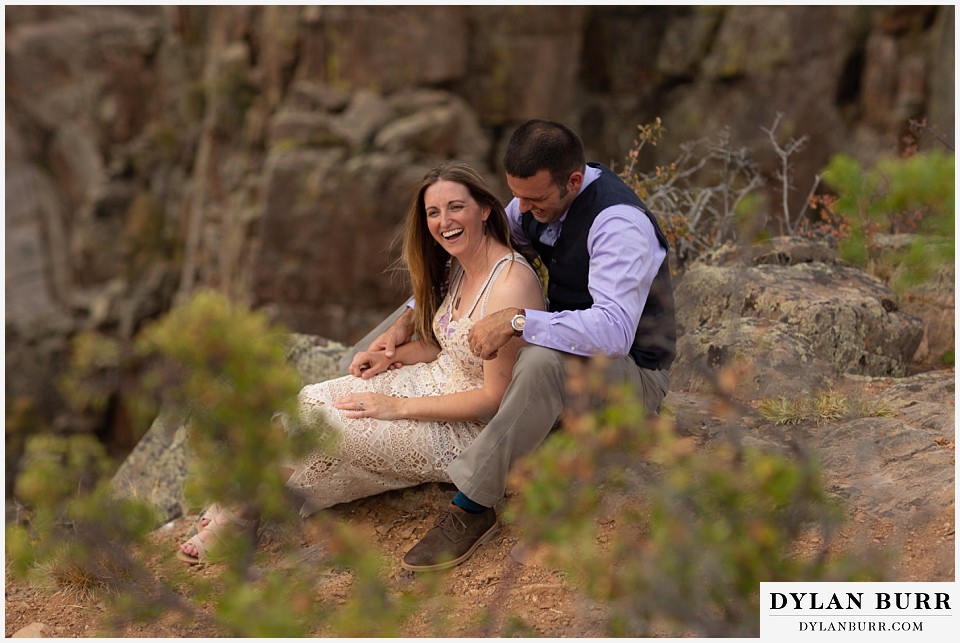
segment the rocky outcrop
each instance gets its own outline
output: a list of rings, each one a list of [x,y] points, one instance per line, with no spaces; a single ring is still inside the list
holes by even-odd
[[[870,524],[883,532],[902,579],[910,579],[911,548],[936,561],[940,580],[952,579],[955,448],[954,370],[941,370],[909,375],[921,339],[950,312],[953,294],[934,305],[921,291],[899,297],[873,277],[841,263],[829,245],[788,239],[774,239],[751,247],[725,247],[706,256],[675,284],[679,332],[678,357],[671,372],[672,391],[667,398],[681,433],[696,437],[702,443],[720,439],[742,440],[744,444],[785,454],[810,453],[822,469],[827,490],[839,500],[853,533]],[[760,401],[812,401],[827,390],[846,400],[867,400],[872,410],[863,417],[797,420],[777,426],[756,410]],[[741,411],[730,421],[730,401],[719,402],[714,390],[730,396]]]
[[[905,376],[923,336],[923,321],[900,311],[896,295],[881,281],[857,269],[843,266],[827,246],[776,240],[752,250],[736,253],[729,249],[710,255],[682,275],[675,288],[680,345],[671,378],[681,389],[710,390],[710,373],[739,363],[748,364],[755,375],[739,379],[737,392],[742,399],[768,398],[773,391],[789,394],[808,394],[843,373],[879,376]]]
[[[891,580],[952,581],[954,558],[955,451],[954,436],[955,413],[955,371],[939,370],[901,378],[856,376],[843,376],[832,385],[850,400],[868,400],[875,411],[865,417],[798,421],[776,425],[750,405],[723,400],[712,394],[671,390],[664,403],[668,413],[673,414],[678,431],[704,445],[729,440],[738,441],[746,446],[794,457],[800,454],[812,457],[822,474],[826,491],[837,500],[846,521],[839,539],[862,553],[882,541],[885,548],[883,570]],[[910,564],[915,554],[927,560],[927,567],[919,572]],[[786,389],[788,398],[797,389]]]

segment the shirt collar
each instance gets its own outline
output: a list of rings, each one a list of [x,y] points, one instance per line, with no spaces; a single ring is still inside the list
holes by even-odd
[[[579,191],[578,192],[577,197],[595,180],[599,177],[601,172],[600,169],[586,165],[585,167],[584,178]],[[555,223],[558,224],[562,224],[565,220],[569,212],[569,207]]]

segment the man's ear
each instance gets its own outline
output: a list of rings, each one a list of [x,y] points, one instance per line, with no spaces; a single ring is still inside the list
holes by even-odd
[[[568,179],[568,187],[570,191],[575,193],[579,191],[583,183],[584,177],[584,173],[579,171],[572,173]]]

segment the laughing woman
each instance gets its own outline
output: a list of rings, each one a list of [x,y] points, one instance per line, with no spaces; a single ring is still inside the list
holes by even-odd
[[[460,162],[444,162],[424,176],[405,221],[403,259],[414,287],[416,329],[420,339],[398,347],[390,359],[381,351],[366,351],[353,364],[400,365],[365,379],[355,367],[351,375],[304,387],[299,396],[299,418],[283,421],[288,430],[316,426],[332,426],[337,434],[335,451],[317,451],[286,469],[288,487],[304,500],[300,514],[305,516],[332,505],[426,482],[450,482],[446,468],[477,435],[498,409],[523,340],[518,336],[500,349],[495,359],[484,361],[471,353],[466,337],[472,325],[489,312],[510,307],[543,310],[542,288],[534,271],[511,246],[504,208],[475,171]],[[242,508],[233,511],[214,505],[204,516],[199,533],[181,545],[177,556],[191,563],[203,562],[220,539],[248,530],[257,518]]]

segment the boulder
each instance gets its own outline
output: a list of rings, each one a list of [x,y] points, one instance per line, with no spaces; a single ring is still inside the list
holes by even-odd
[[[685,391],[728,393],[741,400],[751,400],[783,396],[792,397],[812,395],[829,384],[838,373],[828,359],[818,354],[810,340],[796,333],[791,325],[773,320],[747,317],[740,319],[727,319],[686,332],[677,339],[677,358],[670,370],[671,388]]]
[[[344,374],[339,364],[340,359],[349,347],[337,342],[320,337],[300,334],[292,334],[289,340],[288,358],[297,370],[304,384],[314,383],[336,378]]]
[[[955,270],[952,264],[938,267],[930,280],[910,286],[897,294],[899,311],[922,320],[923,326],[922,339],[910,361],[917,365],[932,367],[941,366],[954,352],[955,311]],[[749,245],[728,243],[701,256],[698,262],[713,266],[746,266],[775,265],[788,266],[805,263],[814,263],[839,266],[845,265],[835,245],[822,241],[796,237],[780,236]],[[915,234],[875,234],[869,253],[871,260],[878,260],[881,264],[890,262],[883,256],[905,251],[918,240]]]
[[[805,339],[819,357],[833,364],[839,372],[872,375],[904,375],[922,337],[922,321],[899,311],[896,295],[879,280],[857,269],[817,262],[791,265],[764,264],[738,267],[696,265],[676,281],[675,296],[679,334],[715,325],[722,321],[753,317],[787,324],[791,333]]]
[[[148,502],[154,506],[166,522],[186,513],[191,508],[184,506],[183,488],[188,462],[187,438],[188,434],[188,418],[171,408],[164,408],[158,415],[148,430],[123,462],[111,481],[111,489],[118,495]]]

